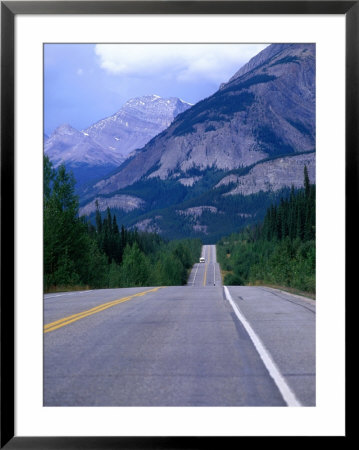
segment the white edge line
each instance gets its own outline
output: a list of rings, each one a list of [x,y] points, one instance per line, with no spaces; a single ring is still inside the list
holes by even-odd
[[[212,248],[213,268],[213,286],[217,285],[216,284],[216,260],[217,262],[216,255],[216,248],[215,244]]]
[[[197,266],[196,270],[192,284],[193,285],[194,285],[196,276],[198,271],[199,264],[197,262]]]
[[[60,294],[56,295],[52,295],[48,296],[44,295],[44,299],[55,298],[68,295],[69,294]]]
[[[234,302],[226,285],[224,287],[226,297],[233,309],[236,315],[246,330],[250,337],[262,360],[270,375],[273,379],[279,390],[284,400],[288,406],[296,406],[294,407],[302,406],[284,379],[269,353],[264,346],[259,338],[254,331],[249,323],[242,314],[237,306]]]
[[[63,296],[75,295],[91,292],[94,290],[87,290],[85,291],[74,291],[66,293],[61,294],[49,295],[44,294],[44,299],[53,298],[55,298]]]

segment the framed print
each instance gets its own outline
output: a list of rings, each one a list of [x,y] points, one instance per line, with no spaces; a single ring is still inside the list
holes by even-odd
[[[243,437],[347,436],[345,376],[346,298],[352,287],[350,250],[355,247],[355,221],[348,218],[358,200],[358,46],[359,6],[357,1],[105,1],[61,2],[3,1],[1,9],[1,448],[197,448],[232,443]]]

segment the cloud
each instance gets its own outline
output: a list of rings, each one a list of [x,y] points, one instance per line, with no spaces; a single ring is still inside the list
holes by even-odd
[[[251,58],[265,48],[268,44],[97,44],[95,50],[100,67],[110,74],[143,78],[155,76],[166,79],[172,79],[182,82],[187,82],[199,79],[203,79],[219,83],[228,79]]]
[[[78,76],[84,75],[82,74],[84,73],[83,69],[79,68],[76,72]]]

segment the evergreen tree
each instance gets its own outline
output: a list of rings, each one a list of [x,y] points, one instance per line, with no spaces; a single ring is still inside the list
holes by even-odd
[[[126,231],[123,225],[121,227],[121,245],[122,249],[124,249],[126,244]]]
[[[53,168],[52,164],[49,159],[45,154],[44,156],[44,168],[43,173],[44,171],[43,181],[44,185],[43,189],[44,195],[44,202],[46,203],[50,198],[52,186],[51,187],[54,178],[55,176],[55,172]]]
[[[288,198],[284,198],[277,204],[273,204],[268,208],[261,226],[254,226],[250,229],[243,229],[240,233],[221,239],[217,247],[221,268],[227,272],[224,282],[228,284],[266,284],[295,287],[304,291],[315,292],[315,185],[310,185],[307,168],[305,166],[303,188],[296,191],[292,187]]]
[[[119,229],[117,223],[116,215],[114,213],[112,226],[113,234],[117,236],[118,234],[119,236]]]
[[[310,194],[310,183],[307,166],[305,164],[304,169],[304,182],[305,194],[306,198],[308,198]]]
[[[122,225],[119,231],[116,216],[107,208],[104,220],[101,216],[98,200],[96,202],[95,225],[78,216],[78,200],[74,189],[75,181],[71,173],[67,172],[64,166],[60,166],[57,170],[53,169],[51,162],[45,156],[44,161],[44,282],[45,290],[56,288],[61,289],[77,286],[96,288],[159,285],[173,285],[186,283],[189,269],[199,257],[202,242],[198,240],[185,240],[178,242],[166,242],[155,233],[146,233],[136,230],[128,230]]]
[[[97,198],[95,203],[96,209],[95,217],[96,225],[96,229],[98,234],[101,234],[102,230],[102,222],[101,215],[99,209],[99,204]]]
[[[52,284],[72,284],[81,281],[81,260],[87,250],[87,232],[86,227],[78,218],[78,200],[74,192],[75,181],[71,173],[67,173],[65,168],[62,164],[53,174],[51,186],[47,183],[45,191],[44,212],[44,264],[45,286]],[[47,172],[46,178],[48,181],[51,166],[46,161],[44,167],[44,171]]]

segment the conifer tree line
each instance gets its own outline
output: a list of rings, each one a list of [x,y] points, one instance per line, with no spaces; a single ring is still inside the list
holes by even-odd
[[[273,204],[268,208],[263,222],[221,239],[217,245],[217,252],[219,261],[224,274],[224,284],[233,285],[267,284],[271,285],[295,288],[304,291],[315,293],[315,205],[316,201],[315,186],[310,184],[307,167],[304,167],[304,185],[302,189],[296,190],[292,187],[289,197],[281,199],[278,204]]]
[[[66,171],[65,166],[61,165],[55,170],[48,157],[44,156],[44,178],[43,227],[44,247],[43,251],[44,261],[44,291],[83,288],[108,288],[140,286],[181,285],[186,283],[189,271],[195,261],[199,258],[202,244],[200,240],[165,241],[158,234],[129,230],[117,224],[116,216],[108,208],[103,219],[97,206],[94,225],[84,218],[78,217],[79,204],[75,191],[75,180],[72,174]]]
[[[273,205],[267,210],[261,231],[261,236],[267,240],[276,239],[280,240],[288,236],[291,240],[298,238],[302,241],[309,241],[315,239],[315,202],[316,192],[315,185],[310,185],[307,168],[305,165],[304,170],[304,189],[297,192],[295,192],[293,185],[288,199],[281,199],[279,205]]]

